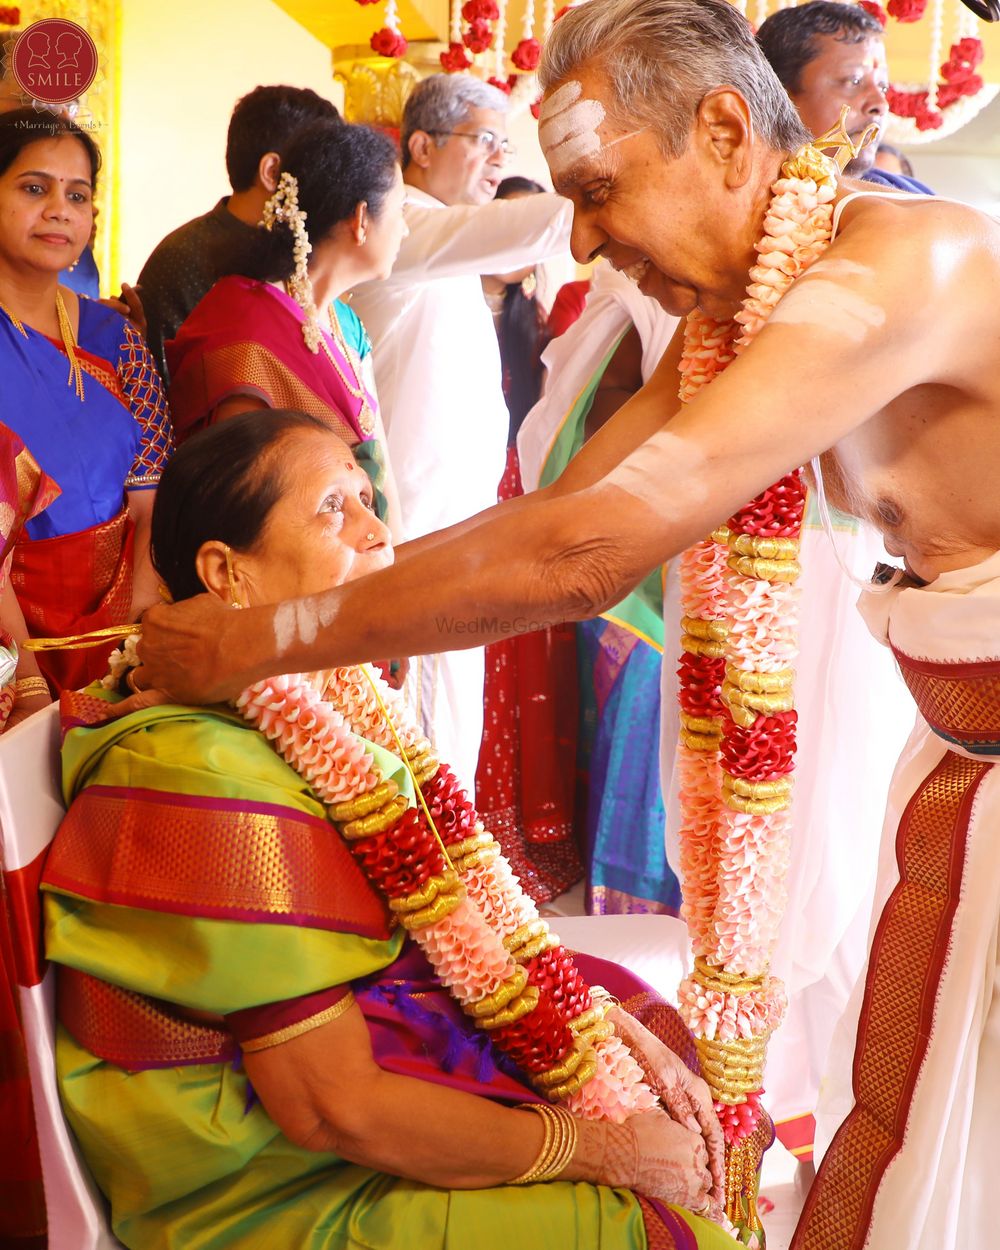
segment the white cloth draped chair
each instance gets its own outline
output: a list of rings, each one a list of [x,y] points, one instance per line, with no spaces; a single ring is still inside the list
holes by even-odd
[[[19,996],[26,1042],[47,1209],[50,1250],[114,1250],[121,1245],[111,1234],[106,1203],[89,1174],[62,1113],[56,1081],[54,1054],[55,1029],[54,970],[48,967],[39,983],[26,967],[20,973]],[[9,878],[23,873],[27,883],[38,878],[35,869],[54,835],[64,814],[59,781],[59,706],[53,705],[0,736],[0,844],[4,869]],[[22,928],[38,923],[28,910],[14,909],[14,944],[23,952],[32,948],[36,937]]]

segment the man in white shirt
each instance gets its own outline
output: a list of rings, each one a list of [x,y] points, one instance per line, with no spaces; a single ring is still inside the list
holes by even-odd
[[[569,202],[549,193],[498,202],[493,199],[511,148],[506,140],[506,95],[470,76],[441,74],[422,81],[407,100],[401,131],[402,164],[409,191],[405,212],[409,231],[390,279],[358,288],[352,302],[372,338],[378,391],[400,497],[405,539],[411,540],[444,528],[494,505],[505,462],[509,419],[502,392],[500,356],[492,318],[482,295],[480,275],[512,271],[556,256],[568,248],[571,213]],[[407,693],[419,711],[425,731],[471,793],[474,782],[483,721],[483,650],[477,649],[421,657],[413,663],[407,682]],[[478,621],[454,621],[455,632],[475,632]]]

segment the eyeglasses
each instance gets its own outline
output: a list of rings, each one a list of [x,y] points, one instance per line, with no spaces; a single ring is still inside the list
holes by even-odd
[[[433,130],[426,132],[435,136],[453,136],[473,141],[489,156],[493,156],[501,152],[505,159],[512,159],[516,154],[516,148],[505,138],[497,135],[492,131],[484,129],[471,132]]]

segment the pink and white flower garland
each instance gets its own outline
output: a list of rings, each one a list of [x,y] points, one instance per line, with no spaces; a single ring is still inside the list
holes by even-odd
[[[281,756],[307,779],[344,835],[370,880],[386,893],[390,905],[463,1009],[524,1067],[548,1098],[561,1098],[574,1115],[618,1121],[657,1104],[640,1068],[555,936],[551,934],[448,769],[439,765],[399,696],[366,667],[340,669],[313,677],[289,675],[254,684],[237,699],[237,709],[269,738]],[[406,757],[436,826],[430,839],[421,813],[407,805],[384,776],[362,738]]]
[[[797,653],[797,554],[805,494],[798,471],[785,477],[682,557],[680,572],[684,651],[679,668],[681,725],[678,759],[682,821],[680,838],[685,917],[691,934],[696,966],[679,990],[680,1012],[694,1034],[722,1122],[732,1171],[727,1190],[727,1215],[753,1232],[753,1193],[746,1190],[755,1169],[742,1147],[760,1122],[761,1079],[767,1038],[785,1010],[784,988],[767,970],[784,904],[789,849],[789,808],[794,752],[793,667]],[[838,165],[811,146],[787,161],[774,188],[744,303],[733,321],[718,322],[697,311],[688,316],[679,397],[688,402],[751,343],[788,287],[819,257],[830,241]]]

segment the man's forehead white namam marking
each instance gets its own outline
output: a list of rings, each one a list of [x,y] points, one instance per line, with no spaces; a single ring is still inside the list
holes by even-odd
[[[539,117],[539,138],[552,175],[559,177],[584,158],[601,151],[602,143],[596,131],[606,117],[605,108],[598,101],[582,98],[582,86],[577,80],[571,80],[560,87],[543,103]]]

